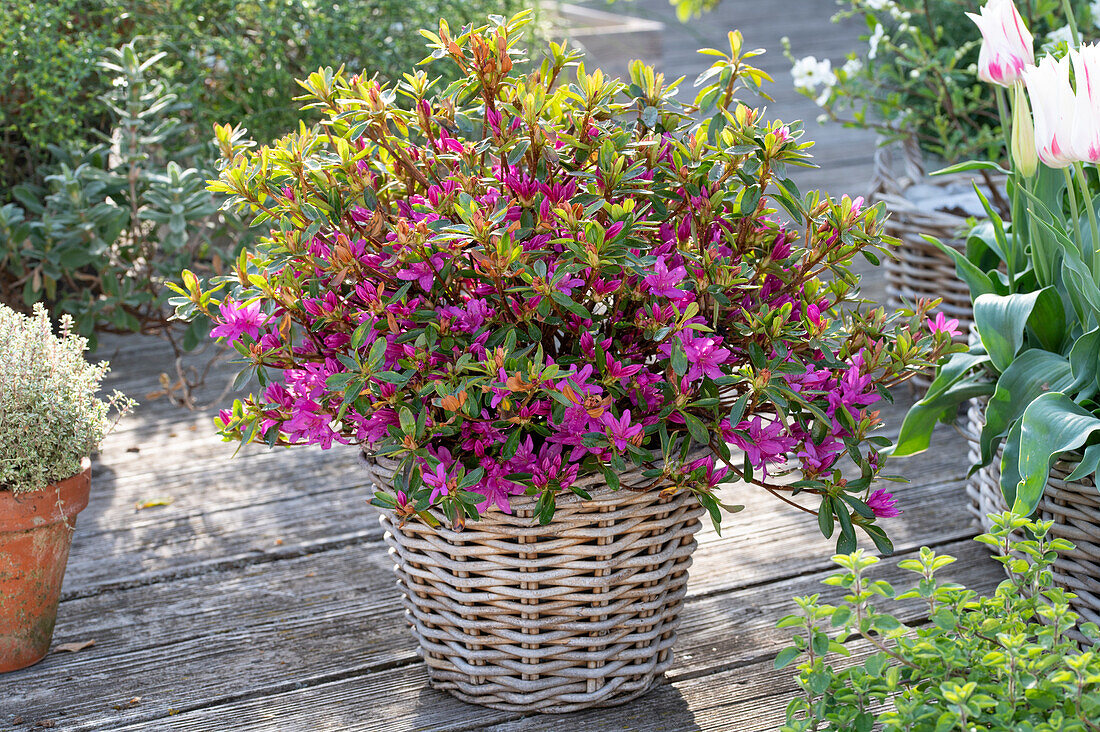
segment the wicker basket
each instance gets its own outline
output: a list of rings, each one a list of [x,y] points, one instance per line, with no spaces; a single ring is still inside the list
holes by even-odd
[[[991,522],[987,515],[1002,513],[1009,510],[999,486],[1000,471],[999,467],[1002,451],[999,447],[997,455],[989,464],[980,468],[968,477],[966,484],[966,490],[969,500],[968,508],[978,521],[985,533],[991,529]],[[963,433],[968,445],[967,456],[970,465],[976,465],[981,460],[980,434],[985,423],[984,414],[988,398],[984,397],[968,400],[963,424]]]
[[[957,193],[963,196],[971,184],[972,176],[964,174],[926,179],[920,150],[913,142],[898,146],[903,154],[905,175],[895,175],[893,160],[893,146],[880,144],[875,153],[870,200],[886,202],[890,215],[886,222],[886,233],[902,241],[894,250],[895,257],[886,258],[883,267],[886,279],[886,306],[892,310],[914,306],[921,300],[943,299],[936,311],[959,320],[959,341],[964,342],[973,317],[969,287],[957,277],[953,260],[921,236],[928,235],[960,250],[966,243],[958,238],[966,230],[967,210],[960,208],[929,207],[913,199],[910,193],[917,182],[926,187],[937,187],[943,190],[943,199]],[[920,374],[909,381],[912,391],[922,396],[931,381],[931,374]]]
[[[1100,494],[1092,479],[1070,482],[1064,480],[1075,468],[1079,458],[1071,453],[1053,466],[1037,512],[1041,520],[1054,520],[1050,536],[1070,540],[1076,548],[1059,556],[1053,567],[1055,584],[1077,594],[1070,607],[1081,616],[1080,622],[1100,623]],[[995,458],[990,464],[977,471],[968,479],[966,488],[971,508],[985,532],[991,528],[986,514],[1003,512],[1008,508],[999,487],[999,459]],[[974,399],[969,402],[963,431],[968,443],[968,456],[972,464],[980,459],[979,435],[984,422],[985,399]],[[1075,631],[1070,634],[1080,642],[1087,639]]]
[[[589,502],[571,494],[559,497],[554,520],[542,527],[534,517],[534,498],[519,497],[512,502],[513,515],[493,512],[459,532],[411,521],[401,525],[390,511],[381,512],[408,619],[428,668],[431,684],[467,702],[510,711],[560,713],[624,703],[646,692],[672,663],[672,652],[703,507],[686,491],[662,498],[657,491],[611,490],[597,478],[577,481],[593,497]],[[364,461],[375,485],[389,486],[394,464],[381,459]],[[622,484],[642,483],[640,474],[623,474]]]

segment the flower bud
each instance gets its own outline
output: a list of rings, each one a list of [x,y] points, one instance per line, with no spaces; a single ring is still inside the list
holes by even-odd
[[[1035,133],[1034,126],[1023,85],[1017,83],[1014,88],[1011,152],[1013,162],[1017,170],[1026,177],[1030,178],[1035,174],[1038,162],[1035,140]]]

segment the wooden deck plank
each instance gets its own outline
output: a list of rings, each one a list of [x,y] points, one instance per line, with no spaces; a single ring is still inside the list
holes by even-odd
[[[65,592],[67,597],[86,595],[105,587],[138,584],[245,564],[271,561],[380,537],[380,531],[367,504],[374,490],[360,482],[360,473],[351,456],[346,455],[330,464],[308,462],[308,472],[296,473],[298,483],[310,479],[320,488],[294,491],[248,482],[242,487],[235,471],[229,478],[217,478],[218,471],[234,467],[214,461],[207,473],[197,473],[189,489],[182,479],[175,494],[181,504],[134,513],[130,495],[122,500],[100,481],[88,517],[82,517],[72,551]],[[708,544],[734,542],[751,530],[766,539],[794,531],[811,537],[815,531],[812,518],[798,513],[756,490],[734,487],[727,498],[747,506],[747,511],[727,518],[725,538],[716,537],[709,528],[699,536],[705,553]],[[925,494],[943,492],[939,484],[961,478],[966,467],[961,442],[947,430],[939,431],[933,451],[919,458],[923,485],[902,486],[897,491],[903,507],[921,507]],[[758,563],[752,571],[762,580],[791,560],[758,550]],[[249,472],[250,480],[276,475],[280,465],[295,471],[294,454],[283,451],[265,472]],[[223,488],[232,498],[232,506],[223,507],[214,488]],[[267,499],[249,502],[249,486],[265,495]],[[920,537],[928,527],[917,521],[910,536]],[[828,553],[828,545],[823,539],[814,550]],[[907,521],[897,527],[909,532]]]
[[[274,657],[293,664],[299,684],[416,660],[391,584],[390,562],[377,538],[359,545],[280,561],[223,565],[222,571],[170,581],[166,575],[154,583],[95,594],[62,603],[57,642],[97,639],[97,646],[76,656],[52,657],[38,667],[20,673],[20,688],[28,689],[24,710],[32,716],[48,711],[55,698],[50,682],[60,667],[93,683],[66,696],[70,714],[87,716],[103,705],[101,695],[107,687],[119,697],[143,696],[143,713],[179,708],[170,691],[185,687],[195,699],[232,689],[237,697],[280,688],[286,668],[270,665]],[[785,573],[796,580],[827,567],[828,543],[810,538],[813,526],[786,523],[803,519],[785,510],[770,517],[763,507],[753,514],[763,530],[757,535],[717,537],[708,529],[695,556],[685,631],[693,627],[691,607],[709,605],[736,609],[737,615],[768,621],[767,596],[782,602],[790,597],[771,584]],[[972,532],[965,522],[944,523],[941,516],[962,514],[963,495],[952,483],[916,485],[912,498],[926,509],[912,515],[913,526],[895,534],[900,550],[911,549],[921,543],[954,541]],[[715,642],[714,627],[727,627],[726,635],[740,632],[739,627],[707,621],[698,626],[707,643]],[[714,661],[704,653],[694,654],[689,640],[678,646],[686,655]],[[756,593],[740,604],[729,599],[730,592]],[[220,672],[206,680],[202,675],[215,661]],[[739,571],[729,571],[734,557]],[[706,673],[706,663],[694,671]],[[234,601],[222,608],[225,597]]]
[[[336,729],[353,731],[454,730],[487,729],[490,724],[513,721],[500,729],[542,730],[566,724],[570,730],[629,729],[636,719],[640,729],[701,729],[684,725],[675,705],[668,707],[666,690],[660,689],[624,707],[562,716],[534,716],[515,721],[520,715],[465,705],[446,694],[426,688],[426,672],[422,663],[409,663],[378,671],[348,668],[342,677],[296,689],[278,689],[269,694],[247,695],[217,705],[208,694],[197,696],[210,705],[166,717],[149,717],[126,729],[202,730],[216,729]],[[769,666],[775,650],[787,640],[787,632],[774,629],[775,620],[791,608],[790,597],[820,591],[828,599],[840,593],[819,583],[833,571],[829,570],[766,586],[759,586],[717,597],[703,598],[688,604],[677,649],[678,662],[668,677],[676,690],[689,689],[691,705],[712,703],[710,694],[697,692],[713,688],[711,679],[722,678],[726,690],[731,677],[766,692],[775,690],[782,677],[789,681],[789,672],[762,674],[757,667]],[[970,540],[948,543],[943,550],[964,557],[952,578],[986,592],[999,581],[998,568],[991,562],[979,562],[984,549]],[[144,703],[110,717],[112,726],[149,712]],[[880,577],[896,581],[901,574],[890,561]],[[901,616],[911,619],[919,617],[920,608],[909,605]],[[715,634],[715,627],[732,627],[737,633]],[[73,729],[102,729],[98,723]],[[712,726],[704,729],[733,729],[729,726]],[[186,709],[187,700],[180,700],[178,709]]]

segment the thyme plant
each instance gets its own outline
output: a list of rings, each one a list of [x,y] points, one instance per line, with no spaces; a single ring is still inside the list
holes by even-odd
[[[24,316],[0,304],[0,489],[20,493],[44,489],[49,484],[72,476],[79,472],[82,459],[93,454],[112,426],[111,409],[119,416],[131,409],[133,403],[116,391],[104,400],[97,396],[101,381],[109,369],[107,362],[90,364],[85,360],[86,340],[72,332],[72,319],[62,315],[59,335],[54,335],[46,309],[39,303],[31,316]]]

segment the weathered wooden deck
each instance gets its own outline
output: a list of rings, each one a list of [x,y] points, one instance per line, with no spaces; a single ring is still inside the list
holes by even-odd
[[[666,684],[624,707],[558,717],[523,716],[466,705],[431,689],[404,622],[390,565],[366,487],[350,450],[245,451],[238,457],[211,432],[212,411],[189,413],[146,395],[159,389],[158,374],[169,367],[165,349],[155,341],[133,338],[107,341],[98,355],[113,360],[112,384],[145,402],[110,438],[95,463],[93,501],[79,519],[54,644],[96,643],[78,652],[55,652],[30,669],[0,677],[0,729],[127,730],[407,730],[507,732],[629,730],[775,730],[793,686],[789,671],[773,671],[773,656],[789,637],[773,625],[790,607],[789,597],[826,590],[819,583],[830,571],[831,544],[818,537],[812,520],[765,496],[734,488],[746,511],[728,518],[721,538],[708,527],[701,533],[673,667]],[[777,77],[772,113],[787,118],[808,117],[825,171],[802,176],[802,187],[828,183],[834,192],[861,193],[869,174],[873,139],[858,132],[816,128],[812,105],[793,95],[778,38],[787,33],[803,53],[839,58],[856,32],[828,24],[832,0],[726,0],[719,12],[688,28],[677,26],[663,0],[616,7],[667,20],[663,66],[669,74],[694,76],[701,67],[691,49],[721,43],[728,28],[741,27],[749,43],[770,48],[762,64]],[[928,454],[897,464],[914,482],[897,490],[904,515],[888,523],[900,555],[926,544],[961,557],[954,578],[983,589],[998,581],[997,568],[974,542],[961,485],[966,466],[962,440],[944,428]],[[896,431],[904,403],[887,410],[891,431]],[[211,382],[207,397],[223,385]]]

